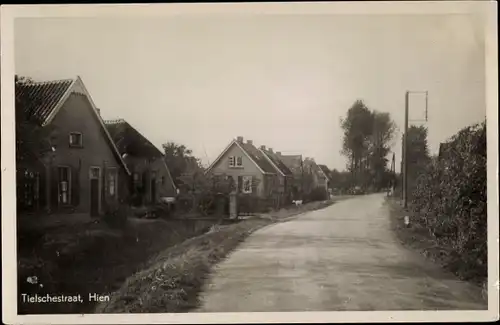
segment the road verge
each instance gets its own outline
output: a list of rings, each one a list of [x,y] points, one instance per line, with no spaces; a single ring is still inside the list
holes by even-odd
[[[303,213],[310,211],[324,208],[336,202],[335,200],[309,203],[299,207],[292,208],[245,220],[231,225],[212,227],[209,232],[167,249],[151,259],[143,269],[127,279],[119,290],[111,294],[109,301],[97,305],[95,313],[127,313],[185,312],[195,309],[199,304],[198,297],[205,281],[209,277],[212,267],[225,258],[243,241],[253,232],[265,226],[284,221]]]

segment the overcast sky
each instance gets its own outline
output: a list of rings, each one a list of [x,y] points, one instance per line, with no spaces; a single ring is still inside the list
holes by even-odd
[[[361,99],[372,109],[390,113],[401,129],[404,116],[404,94],[406,90],[429,90],[429,139],[431,152],[437,152],[439,144],[465,126],[483,120],[486,114],[485,97],[484,36],[480,25],[472,16],[452,15],[378,15],[305,15],[213,16],[114,19],[96,18],[17,19],[15,26],[16,73],[42,80],[81,77],[105,119],[124,118],[158,146],[169,140],[184,144],[206,163],[214,160],[233,138],[241,136],[285,153],[300,153],[332,168],[344,169],[346,161],[341,155],[342,135],[339,120],[356,99]],[[410,117],[417,120],[424,117],[424,97],[410,96]],[[401,132],[394,148],[399,162]]]

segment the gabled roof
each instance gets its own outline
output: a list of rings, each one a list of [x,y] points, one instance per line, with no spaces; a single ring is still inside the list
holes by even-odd
[[[52,81],[34,82],[18,83],[15,87],[16,109],[22,108],[28,117],[40,125],[45,126],[50,124],[68,98],[73,93],[83,94],[87,98],[95,117],[104,133],[107,141],[117,161],[121,163],[126,172],[130,176],[130,172],[121,156],[104,123],[89,93],[80,77],[78,76],[74,79],[56,80]]]
[[[138,157],[153,158],[157,158],[161,159],[167,172],[175,191],[176,187],[167,164],[166,165],[164,154],[153,144],[136,129],[126,121],[123,119],[117,119],[115,120],[108,120],[104,121],[105,125],[115,144],[121,156],[128,155]]]
[[[292,176],[293,174],[292,172],[281,159],[279,155],[275,153],[268,150],[263,149],[259,149],[270,161],[275,168],[276,169],[284,176]]]
[[[123,119],[119,119],[115,120],[108,120],[104,121],[105,125],[113,140],[121,156],[125,154],[144,157],[155,158],[163,157],[163,153],[136,129]]]
[[[451,146],[452,145],[448,142],[443,142],[445,143],[440,143],[438,157],[443,157],[449,150]]]
[[[22,106],[25,112],[26,117],[44,126],[44,124],[62,102],[63,99],[75,80],[73,79],[67,79],[63,80],[59,80],[39,82],[17,83],[15,87],[15,93],[16,105]]]
[[[268,160],[263,153],[252,144],[247,143],[239,142],[234,138],[225,149],[221,153],[212,163],[206,170],[205,173],[208,173],[218,162],[230,148],[234,145],[238,146],[244,153],[258,168],[262,173],[267,174],[277,174],[275,169]]]
[[[301,174],[302,172],[302,155],[281,155],[280,158],[284,165],[286,165],[290,171],[291,170],[293,174]]]
[[[328,180],[330,180],[330,172],[329,168],[325,165],[321,164],[318,164],[319,169],[321,170]]]

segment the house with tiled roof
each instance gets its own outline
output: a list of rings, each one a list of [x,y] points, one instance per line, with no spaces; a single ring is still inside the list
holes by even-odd
[[[322,169],[321,165],[317,164],[314,159],[310,158],[304,160],[304,167],[308,174],[312,175],[312,189],[320,189],[325,191],[325,193],[328,193],[329,177],[329,171],[327,167],[323,165],[324,166]]]
[[[325,186],[329,189],[331,186],[331,172],[329,168],[326,165],[322,164],[318,164],[318,166],[320,170],[322,175],[326,180],[327,185]]]
[[[287,167],[292,173],[293,177],[293,182],[291,186],[292,199],[298,200],[302,198],[302,194],[306,185],[304,179],[304,172],[303,159],[302,155],[286,155],[280,154],[280,159]]]
[[[131,197],[131,203],[135,205],[153,204],[162,201],[171,202],[175,200],[177,190],[162,152],[134,127],[129,123],[123,119],[107,120],[105,124],[121,156],[131,173],[130,181],[122,186],[127,186]]]
[[[37,82],[30,81],[15,84],[16,113],[21,111],[25,119],[34,126],[51,129],[46,139],[51,148],[39,158],[42,167],[29,173],[36,175],[36,179],[29,188],[23,188],[18,196],[23,207],[27,210],[31,208],[45,209],[52,213],[84,213],[96,216],[104,213],[106,209],[115,206],[129,194],[120,190],[119,183],[127,181],[130,172],[106,127],[94,102],[80,77],[73,79]]]
[[[244,141],[243,137],[239,136],[236,139],[232,140],[206,170],[205,173],[228,178],[233,185],[234,190],[238,193],[259,196],[257,197],[265,198],[279,192],[280,185],[279,180],[279,172],[264,152],[255,146],[252,140]]]
[[[294,199],[292,189],[293,189],[294,175],[290,168],[282,161],[282,153],[278,151],[274,152],[273,148],[267,148],[264,144],[259,148],[265,156],[273,166],[277,172],[279,183],[279,192],[281,196],[281,200],[285,203],[289,203]]]

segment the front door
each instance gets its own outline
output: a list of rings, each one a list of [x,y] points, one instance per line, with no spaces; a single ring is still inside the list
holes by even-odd
[[[157,173],[153,172],[151,174],[151,181],[150,179],[151,185],[151,203],[155,203],[156,201],[156,174]]]
[[[100,189],[99,183],[100,177],[100,169],[97,167],[91,167],[90,172],[90,212],[91,216],[97,216],[99,215]]]

